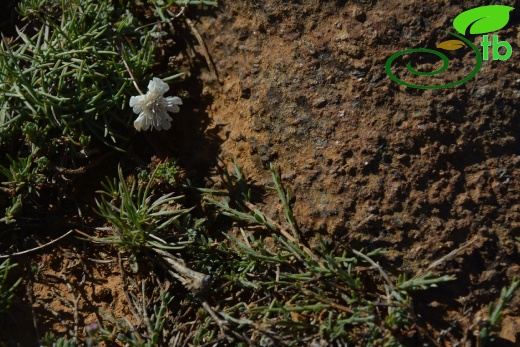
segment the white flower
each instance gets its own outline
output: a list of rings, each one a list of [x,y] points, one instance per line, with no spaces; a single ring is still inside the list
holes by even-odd
[[[166,97],[162,96],[169,90],[169,86],[160,79],[155,77],[149,82],[148,91],[145,95],[134,96],[130,98],[129,106],[133,108],[134,113],[139,114],[138,118],[134,121],[134,126],[138,131],[151,129],[162,130],[170,130],[172,118],[168,115],[167,111],[175,113],[178,113],[180,109],[178,105],[182,105],[182,100],[178,97]]]

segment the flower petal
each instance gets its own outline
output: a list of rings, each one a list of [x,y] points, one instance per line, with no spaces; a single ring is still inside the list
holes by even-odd
[[[137,114],[141,113],[142,109],[142,104],[145,97],[144,95],[139,95],[141,96],[132,96],[130,99],[129,105],[133,108],[133,112]]]
[[[149,126],[146,121],[147,117],[143,114],[141,114],[134,122],[134,126],[138,132],[139,131],[144,130],[144,131],[148,130]]]
[[[134,126],[138,131],[145,130],[167,130],[171,128],[172,119],[168,114],[168,112],[176,113],[180,111],[179,105],[183,105],[181,98],[177,97],[164,97],[163,94],[169,90],[168,84],[158,78],[154,78],[149,82],[147,95],[133,96],[130,100],[130,105],[135,113],[139,114],[138,118],[134,121]]]
[[[177,113],[181,110],[180,109],[177,105],[182,105],[182,100],[178,97],[166,97],[168,98],[164,98],[163,102],[161,104],[166,110],[170,112]]]
[[[164,129],[162,130],[167,130],[171,128],[171,124],[172,118],[170,116],[166,115],[166,117],[162,118],[161,119],[161,123],[160,125],[161,129],[157,129],[159,130]]]
[[[180,110],[179,106],[175,105],[167,104],[168,105],[164,105],[165,109],[170,112],[174,113],[178,113]]]
[[[154,80],[153,79],[149,81],[148,87],[148,91],[152,91],[152,90],[156,89],[155,86]]]
[[[173,97],[168,97],[166,98],[167,102],[170,102],[176,105],[183,105],[183,103],[180,97],[175,96]]]
[[[169,90],[169,85],[165,83],[165,82],[158,78],[154,77],[152,81],[150,82],[161,96]],[[150,85],[149,88],[150,90]]]

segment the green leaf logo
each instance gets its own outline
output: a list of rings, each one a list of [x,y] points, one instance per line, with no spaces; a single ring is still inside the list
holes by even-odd
[[[483,34],[498,30],[506,26],[509,20],[509,12],[513,10],[513,7],[502,5],[490,5],[486,6],[483,6],[462,12],[453,20],[453,25],[456,30],[463,35],[465,35],[468,28],[470,34]]]

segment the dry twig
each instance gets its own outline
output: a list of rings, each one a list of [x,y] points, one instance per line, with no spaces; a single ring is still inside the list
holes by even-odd
[[[186,288],[190,289],[193,293],[197,295],[202,293],[208,290],[212,282],[212,279],[210,275],[203,274],[196,271],[192,270],[185,266],[183,260],[174,256],[167,252],[157,248],[152,248],[156,253],[160,255],[163,260],[168,263],[172,267],[174,271],[168,270],[171,275],[179,280]]]
[[[4,259],[16,256],[27,254],[41,249],[53,244],[69,235],[70,234],[76,230],[74,228],[63,235],[43,245],[27,250],[15,253],[8,255],[0,255],[0,259]]]
[[[123,285],[123,291],[125,295],[125,298],[128,304],[129,309],[136,319],[138,324],[141,325],[142,323],[141,317],[135,311],[133,302],[131,299],[127,289],[125,288],[126,284],[124,269],[122,263],[122,259],[120,253],[118,253],[118,263],[120,268],[122,285]]]
[[[206,45],[202,37],[197,29],[193,23],[189,18],[185,17],[186,22],[190,28],[193,34],[197,40],[201,48],[204,57],[211,72],[216,80],[217,81],[221,84],[217,71],[212,61]]]
[[[453,258],[459,253],[474,243],[480,236],[476,235],[473,239],[469,241],[464,243],[458,248],[454,250],[437,260],[430,264],[427,269],[422,271],[418,271],[416,275],[412,278],[418,278],[425,273],[429,272],[443,263]]]

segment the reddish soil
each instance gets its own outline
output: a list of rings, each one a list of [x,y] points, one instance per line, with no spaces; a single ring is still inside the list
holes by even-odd
[[[489,303],[498,297],[501,289],[520,273],[519,242],[514,239],[520,235],[520,114],[518,109],[520,94],[520,66],[519,62],[520,28],[518,13],[514,11],[508,26],[499,31],[500,39],[511,43],[514,55],[507,61],[485,61],[477,77],[457,87],[437,90],[420,90],[401,86],[386,75],[384,65],[390,55],[411,48],[431,48],[448,37],[442,30],[452,30],[452,20],[464,10],[488,4],[482,1],[464,1],[458,4],[448,1],[423,2],[413,1],[327,1],[270,1],[261,2],[241,1],[223,3],[213,17],[206,17],[198,24],[218,73],[218,79],[209,71],[202,74],[204,92],[214,99],[207,110],[223,141],[220,158],[234,158],[262,184],[269,182],[268,163],[277,162],[294,196],[295,215],[308,239],[317,232],[336,241],[339,249],[343,243],[375,249],[380,246],[389,252],[383,267],[412,275],[427,268],[431,263],[470,242],[468,246],[436,268],[439,273],[457,275],[457,280],[417,298],[417,314],[427,318],[438,332],[444,331],[447,336],[438,339],[447,345],[455,345],[475,326]],[[503,320],[502,336],[512,343],[519,344],[520,300],[517,296]],[[441,76],[448,82],[462,79],[474,66],[475,56],[467,51],[460,56],[454,67]],[[270,213],[283,218],[273,195],[264,204]],[[420,300],[433,299],[435,304],[423,305]]]

